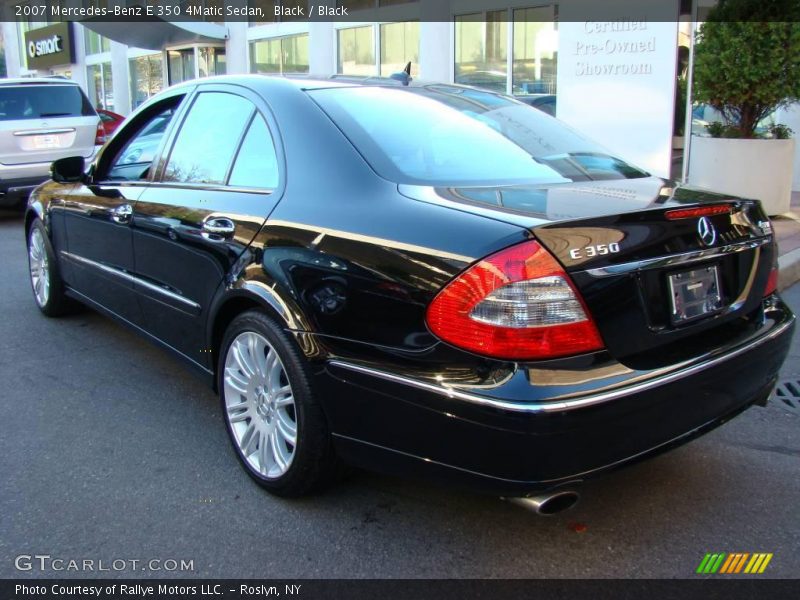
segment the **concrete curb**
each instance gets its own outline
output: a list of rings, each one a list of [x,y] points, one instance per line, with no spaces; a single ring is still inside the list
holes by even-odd
[[[800,247],[778,258],[778,262],[779,268],[778,291],[782,291],[790,287],[794,284],[800,281]]]

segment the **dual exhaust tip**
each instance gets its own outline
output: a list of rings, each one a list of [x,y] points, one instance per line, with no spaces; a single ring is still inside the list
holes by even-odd
[[[549,516],[557,514],[567,510],[575,506],[581,497],[577,492],[570,490],[563,490],[559,491],[549,492],[532,496],[522,497],[504,498],[508,501],[543,516]]]

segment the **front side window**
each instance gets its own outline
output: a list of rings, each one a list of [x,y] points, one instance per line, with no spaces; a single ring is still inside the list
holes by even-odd
[[[151,166],[180,101],[178,97],[155,109],[153,113],[148,116],[144,116],[138,124],[132,122],[130,126],[135,130],[111,161],[106,179],[113,181],[136,181],[146,179],[150,171]],[[122,135],[127,132],[127,126]]]
[[[250,126],[235,160],[228,185],[239,187],[267,189],[273,189],[277,187],[279,174],[277,156],[271,135],[265,121],[260,115],[256,115]]]
[[[645,177],[646,173],[611,156],[602,148],[559,121],[507,96],[449,85],[432,85],[424,87],[353,87],[321,89],[308,92],[379,174],[392,181],[430,185],[493,185],[535,183],[563,183],[575,181]]]
[[[204,92],[197,97],[181,127],[169,158],[164,175],[164,181],[207,184],[223,184],[237,148],[240,138],[254,111],[254,107],[249,101],[237,95],[220,92]]]

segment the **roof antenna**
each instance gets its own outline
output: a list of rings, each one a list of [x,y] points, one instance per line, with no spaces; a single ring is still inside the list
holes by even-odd
[[[390,78],[401,82],[403,86],[408,86],[412,80],[411,73],[411,64],[410,60],[402,71],[391,74]]]

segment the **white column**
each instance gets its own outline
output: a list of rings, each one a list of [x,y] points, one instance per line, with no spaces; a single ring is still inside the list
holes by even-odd
[[[248,24],[246,21],[227,21],[225,24],[228,30],[228,38],[226,46],[226,52],[227,74],[243,74],[248,72],[248,44],[247,40]]]
[[[127,45],[121,44],[117,42],[111,41],[111,55],[112,83],[114,98],[114,111],[125,116],[131,111],[130,86],[130,79],[129,66],[127,54]]]
[[[775,122],[786,125],[791,128],[794,132],[793,136],[795,140],[795,152],[793,162],[793,171],[792,190],[800,192],[800,103],[796,103],[788,107],[780,109],[776,111]]]
[[[19,29],[16,22],[12,21],[2,21],[2,32],[4,41],[7,76],[11,78],[20,76],[21,66],[19,33]]]
[[[334,25],[332,21],[313,21],[309,23],[309,71],[311,75],[326,76],[332,75],[336,73],[336,45]]]
[[[435,22],[422,20],[420,24],[420,37],[419,68],[420,78],[431,81],[451,82],[453,78],[453,53],[452,26],[450,22]]]
[[[87,74],[85,60],[85,39],[86,29],[81,25],[73,22],[74,62],[72,66],[72,71],[71,78],[81,86],[84,92],[88,95]]]

